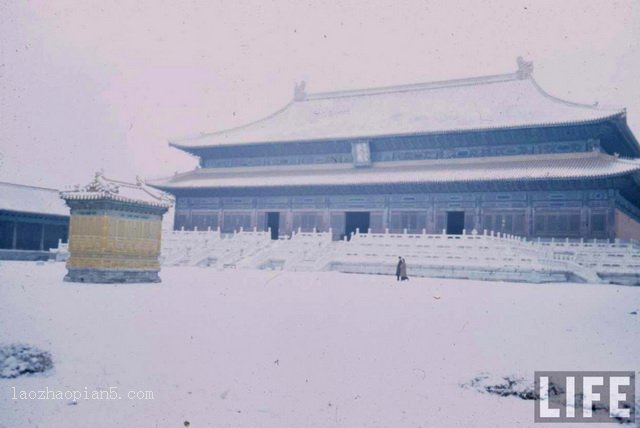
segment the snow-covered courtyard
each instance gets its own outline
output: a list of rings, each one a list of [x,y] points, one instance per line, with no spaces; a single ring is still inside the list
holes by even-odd
[[[23,343],[51,352],[54,368],[45,374],[0,380],[0,427],[141,426],[178,427],[458,427],[533,426],[533,401],[487,394],[461,386],[484,372],[492,376],[518,376],[532,381],[534,370],[638,370],[640,351],[640,287],[564,283],[539,285],[417,278],[399,284],[393,276],[353,275],[331,272],[307,273],[174,267],[161,270],[161,284],[105,285],[63,283],[65,268],[63,263],[1,262],[0,267],[0,344]],[[44,390],[115,391],[122,399],[36,400],[12,399],[22,391]],[[128,391],[152,393],[153,399],[128,399]]]

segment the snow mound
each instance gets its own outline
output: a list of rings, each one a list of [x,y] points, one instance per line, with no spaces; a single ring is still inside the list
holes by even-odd
[[[9,379],[30,374],[46,372],[54,367],[50,353],[29,345],[19,344],[12,344],[10,345],[0,345],[0,378]]]
[[[515,396],[524,400],[538,400],[540,395],[536,393],[534,383],[523,378],[514,375],[504,376],[497,376],[486,373],[481,373],[469,382],[461,385],[464,388],[471,388],[483,393],[488,393],[498,395],[504,397]]]

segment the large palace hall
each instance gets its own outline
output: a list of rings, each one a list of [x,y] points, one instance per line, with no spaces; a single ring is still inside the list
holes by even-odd
[[[529,237],[640,239],[640,148],[626,121],[626,109],[580,104],[556,98],[544,91],[532,77],[533,65],[519,58],[516,71],[511,73],[447,81],[325,93],[307,93],[303,83],[296,86],[293,100],[280,110],[263,119],[240,127],[171,141],[172,146],[200,158],[198,168],[150,184],[176,196],[175,229],[203,229],[220,227],[223,232],[253,228],[270,229],[274,238],[299,230],[332,230],[335,240],[358,230],[422,233],[458,233],[487,230]]]

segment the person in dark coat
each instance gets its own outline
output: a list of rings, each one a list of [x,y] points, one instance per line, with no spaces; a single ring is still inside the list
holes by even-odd
[[[407,267],[406,262],[404,258],[401,258],[400,267],[400,280],[402,281],[409,280],[409,278],[407,274]]]
[[[396,273],[397,281],[400,281],[401,277],[402,258],[402,257],[398,256],[398,261],[396,269]]]

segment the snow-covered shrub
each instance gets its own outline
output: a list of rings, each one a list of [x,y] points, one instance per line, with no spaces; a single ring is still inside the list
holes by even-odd
[[[23,344],[12,344],[8,345],[0,345],[0,378],[14,378],[28,374],[41,373],[46,371],[52,369],[53,365],[51,354],[38,348]]]

